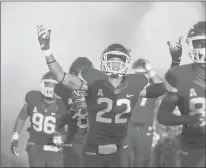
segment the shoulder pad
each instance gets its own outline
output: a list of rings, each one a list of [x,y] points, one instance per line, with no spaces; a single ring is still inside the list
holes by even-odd
[[[41,99],[42,99],[42,93],[41,95],[40,91],[31,91],[27,92],[27,93],[25,97],[25,100],[27,104],[32,104],[37,101]]]
[[[85,68],[81,71],[81,75],[80,78],[86,83],[90,85],[94,83],[94,82],[99,80],[103,80],[107,79],[107,75],[100,71],[96,69],[92,68]]]
[[[166,78],[168,74],[173,76],[176,77],[184,75],[182,74],[189,71],[191,67],[192,64],[184,64],[186,65],[175,66],[169,69],[165,75],[165,79]]]
[[[168,91],[175,92],[176,92],[178,91],[177,84],[178,86],[177,82],[182,79],[184,80],[185,74],[185,72],[189,73],[189,66],[190,68],[191,64],[185,64],[187,65],[182,65],[173,67],[166,72],[165,77],[165,85]]]
[[[129,74],[125,76],[127,77],[126,78],[129,84],[130,85],[136,88],[133,89],[140,91],[144,89],[149,83],[148,78],[143,74]]]
[[[63,98],[67,98],[71,96],[73,90],[64,86],[60,83],[59,83],[55,86],[54,90],[55,94],[59,96],[59,97],[63,99]]]

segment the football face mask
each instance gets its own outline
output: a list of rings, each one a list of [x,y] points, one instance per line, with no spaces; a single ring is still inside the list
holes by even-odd
[[[58,82],[52,79],[42,79],[40,83],[41,91],[42,94],[47,98],[54,98],[54,88],[55,86]]]
[[[206,22],[204,21],[203,21],[195,24],[189,31],[187,37],[186,42],[188,45],[188,52],[190,57],[195,63],[199,64],[204,67],[205,67],[206,63],[206,57],[205,53],[206,47],[205,42],[206,44],[206,29],[205,31],[206,26]]]
[[[117,51],[110,51],[105,53],[104,53],[101,58],[101,70],[109,76],[112,77],[121,77],[125,75],[126,75],[128,67],[130,60],[130,56],[129,56],[123,52]]]
[[[206,63],[206,57],[205,53],[206,47],[206,36],[196,36],[198,37],[188,39],[189,51],[189,55],[190,57],[195,63],[204,64]]]

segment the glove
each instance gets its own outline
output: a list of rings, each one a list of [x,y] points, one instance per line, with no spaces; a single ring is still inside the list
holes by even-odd
[[[205,125],[205,116],[201,113],[198,111],[195,111],[191,112],[191,114],[188,119],[189,123],[189,126],[194,127],[200,127]]]
[[[167,43],[169,47],[170,52],[172,59],[172,61],[176,63],[180,63],[182,54],[182,38],[184,37],[180,36],[182,37],[179,37],[178,43],[177,41],[175,45],[170,44],[172,43],[168,41]]]
[[[44,25],[40,25],[36,26],[37,29],[38,39],[40,46],[41,50],[46,50],[50,49],[50,39],[51,31],[50,29],[46,29],[42,26]]]
[[[18,143],[18,136],[15,132],[12,137],[11,147],[11,151],[14,155],[19,156]]]
[[[59,132],[55,131],[54,135],[52,139],[52,143],[56,146],[61,147],[63,146],[66,138],[67,137]]]

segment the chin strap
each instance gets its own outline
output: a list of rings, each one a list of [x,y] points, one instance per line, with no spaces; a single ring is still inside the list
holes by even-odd
[[[44,101],[47,103],[52,103],[56,102],[56,98],[54,98],[44,97]]]

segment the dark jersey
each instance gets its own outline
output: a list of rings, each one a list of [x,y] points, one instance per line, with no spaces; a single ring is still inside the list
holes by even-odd
[[[131,118],[131,120],[132,122],[141,124],[146,125],[152,125],[153,121],[155,105],[156,99],[155,99],[140,97],[134,108]]]
[[[56,99],[56,103],[49,104],[44,101],[44,96],[38,91],[31,91],[26,94],[25,98],[25,102],[27,105],[28,112],[28,116],[30,117],[31,126],[28,130],[30,134],[29,142],[30,141],[40,145],[45,145],[51,143],[54,135],[55,135],[55,132],[59,132],[61,134],[65,134],[65,129],[63,128],[56,130],[56,122],[60,116],[64,115],[68,112],[67,111],[63,103],[60,99]]]
[[[175,67],[168,71],[165,76],[166,81],[175,89],[176,89],[180,97],[180,101],[178,107],[181,113],[181,115],[192,115],[193,110],[194,111],[199,111],[205,115],[205,85],[205,81],[204,81],[197,76],[192,64],[186,64],[188,65],[184,65],[177,67]],[[189,127],[183,126],[183,130],[182,132],[183,142],[188,145],[194,146],[199,145],[205,145],[205,125],[202,126],[193,128]]]
[[[67,109],[72,117],[72,119],[70,123],[68,123],[67,136],[66,144],[67,143],[71,143],[72,140],[74,140],[74,137],[77,133],[79,129],[84,128],[84,129],[88,127],[87,116],[87,111],[86,104],[84,96],[78,94],[77,92],[65,87],[61,84],[57,84],[55,88],[55,93],[59,96],[60,96],[65,105],[66,105]]]
[[[124,140],[126,136],[127,132],[128,120],[130,119],[133,109],[135,105],[138,100],[140,93],[148,83],[148,79],[144,75],[140,74],[130,74],[125,76],[123,82],[115,89],[110,83],[107,75],[98,70],[94,69],[88,69],[83,70],[81,74],[83,80],[87,83],[88,87],[88,94],[86,98],[88,109],[88,122],[89,126],[87,134],[85,138],[85,142],[83,143],[90,144],[102,145],[107,144],[121,144]]]

